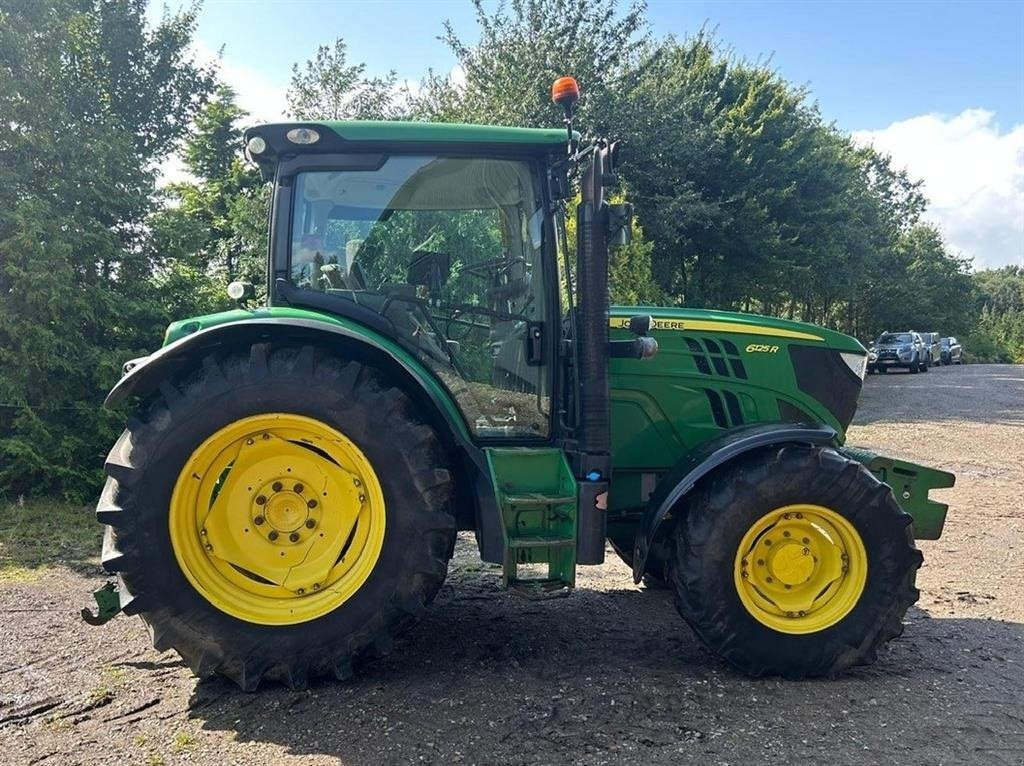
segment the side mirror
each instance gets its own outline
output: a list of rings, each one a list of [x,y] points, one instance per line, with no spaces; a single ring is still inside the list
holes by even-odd
[[[553,200],[564,200],[572,197],[572,190],[568,174],[568,165],[560,163],[558,166],[552,168],[549,175],[549,179],[550,195]]]
[[[632,240],[632,224],[633,206],[629,203],[606,205],[608,243],[609,247],[622,247],[629,244]]]

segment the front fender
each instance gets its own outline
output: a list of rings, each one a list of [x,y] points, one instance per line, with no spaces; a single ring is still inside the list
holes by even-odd
[[[635,582],[639,582],[643,576],[651,545],[661,524],[678,504],[694,487],[699,480],[718,468],[752,451],[787,444],[804,444],[831,446],[837,442],[837,432],[829,426],[785,423],[768,423],[732,429],[719,438],[708,441],[684,459],[661,481],[649,500],[636,534],[633,558],[633,574]]]
[[[447,390],[434,374],[403,348],[388,338],[356,322],[337,319],[317,319],[314,315],[302,317],[288,316],[274,316],[265,310],[248,317],[203,328],[163,347],[149,356],[126,363],[126,373],[108,394],[104,403],[106,407],[115,407],[132,396],[145,397],[159,389],[161,383],[199,362],[211,352],[231,346],[244,346],[267,341],[320,341],[335,345],[347,345],[387,365],[405,378],[410,387],[409,393],[434,410],[437,419],[446,425],[449,435],[472,455],[479,451],[473,448],[467,427],[461,413]]]

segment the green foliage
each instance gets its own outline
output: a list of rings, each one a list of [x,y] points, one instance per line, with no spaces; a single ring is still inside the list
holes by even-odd
[[[333,46],[323,45],[318,47],[316,54],[301,67],[297,64],[293,65],[291,83],[287,98],[290,116],[299,120],[391,119],[401,116],[396,100],[397,75],[393,70],[381,77],[366,77],[365,63],[349,64],[347,46],[343,39],[337,38]]]
[[[195,25],[192,11],[167,16],[155,27],[146,27],[141,4],[127,0],[102,1],[60,0],[44,3],[23,0],[6,4],[0,12],[0,152],[0,341],[0,484],[10,495],[58,493],[80,498],[95,492],[104,453],[115,436],[123,417],[100,409],[104,395],[119,374],[121,362],[156,346],[169,315],[154,282],[142,221],[153,206],[153,165],[185,134],[196,111],[213,89],[213,73],[192,62],[187,51]]]
[[[1024,363],[1024,268],[1017,266],[1008,266],[1003,268],[979,272],[973,276],[977,305],[981,307],[977,322],[965,339],[966,359],[972,362],[1003,362]]]

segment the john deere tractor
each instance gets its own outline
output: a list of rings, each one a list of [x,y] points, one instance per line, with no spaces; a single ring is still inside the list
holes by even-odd
[[[255,305],[253,285],[231,284],[236,310],[172,322],[160,350],[129,363],[106,404],[129,403],[133,413],[109,456],[97,517],[106,526],[102,561],[117,577],[118,600],[106,611],[142,616],[158,650],[176,649],[199,677],[221,673],[251,691],[266,677],[299,688],[312,676],[350,677],[358,660],[388,652],[394,639],[419,619],[442,585],[459,530],[473,530],[482,560],[501,565],[504,586],[529,599],[570,593],[578,566],[602,564],[608,543],[641,582],[673,589],[679,613],[710,648],[745,673],[827,677],[874,658],[878,647],[901,632],[901,618],[918,596],[914,578],[923,559],[913,540],[938,538],[948,508],[927,498],[931,488],[952,486],[953,475],[843,446],[865,373],[866,351],[855,339],[821,327],[768,317],[697,309],[608,306],[609,250],[629,240],[631,208],[609,202],[619,157],[618,144],[580,138],[570,116],[579,91],[571,77],[556,81],[552,97],[566,110],[566,126],[550,129],[391,122],[308,122],[259,126],[246,133],[246,153],[273,185],[265,305]],[[574,245],[567,242],[564,218],[571,204],[576,223]]]

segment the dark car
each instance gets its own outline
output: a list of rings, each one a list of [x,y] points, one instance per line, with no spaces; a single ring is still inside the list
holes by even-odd
[[[877,340],[869,353],[868,362],[868,372],[880,372],[884,373],[890,368],[904,368],[913,373],[927,370],[925,359],[925,345],[918,333],[910,331],[893,333],[883,333]]]
[[[963,359],[962,347],[958,340],[954,337],[944,337],[940,339],[941,355],[941,365],[962,364]]]
[[[939,334],[934,332],[920,333],[924,347],[924,356],[926,369],[932,366],[939,366],[941,363],[941,347]]]

